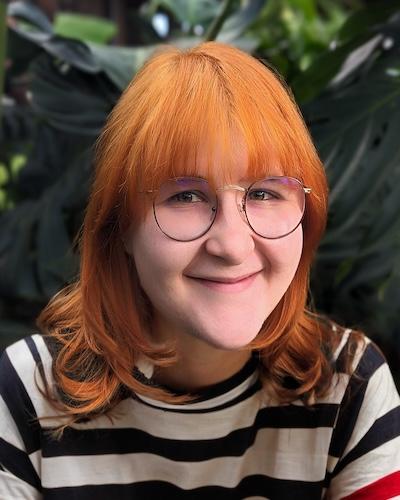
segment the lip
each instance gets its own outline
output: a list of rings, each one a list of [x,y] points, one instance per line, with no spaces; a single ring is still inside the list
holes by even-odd
[[[238,292],[243,291],[250,287],[258,275],[262,271],[257,271],[257,272],[245,275],[245,276],[233,278],[223,277],[210,277],[188,276],[190,278],[194,280],[198,283],[208,288],[224,292]]]

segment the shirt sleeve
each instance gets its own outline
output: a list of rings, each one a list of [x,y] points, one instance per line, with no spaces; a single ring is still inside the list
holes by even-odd
[[[400,399],[389,368],[382,354],[372,342],[368,341],[355,370],[350,378],[342,403],[332,437],[330,452],[331,467],[329,486],[326,498],[330,500],[385,500],[400,497]]]
[[[3,353],[0,359],[0,499],[27,500],[42,500],[40,479],[38,474],[40,450],[40,427],[36,417],[36,413],[28,392],[18,374],[18,367],[23,363],[24,369],[31,365],[33,378],[35,370],[35,364],[32,357],[26,356],[27,350],[19,349],[26,340],[22,340]]]

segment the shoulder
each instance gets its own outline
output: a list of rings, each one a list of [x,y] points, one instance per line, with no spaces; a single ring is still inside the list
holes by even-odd
[[[391,372],[384,355],[376,344],[369,338],[362,333],[346,330],[341,336],[340,342],[333,354],[334,374],[331,390],[336,403],[341,406],[340,412],[345,414],[348,419],[352,413],[354,419],[366,412],[371,418],[376,418],[380,415],[379,408],[384,412],[399,403],[399,396]],[[367,410],[368,405],[373,408]]]
[[[361,332],[347,329],[340,334],[340,340],[333,354],[333,359],[336,373],[347,373],[351,375],[357,373],[357,375],[363,378],[370,378],[378,368],[386,363],[386,359],[380,349],[371,339]]]
[[[354,404],[357,399],[364,402],[364,406],[370,400],[377,404],[382,394],[387,398],[390,393],[394,399],[398,399],[398,393],[391,372],[384,355],[377,345],[369,338],[362,333],[346,330],[343,334],[340,342],[333,356],[336,378],[333,385],[337,384],[338,379],[342,381],[343,396],[342,403],[344,405]]]
[[[34,366],[41,362],[48,360],[51,360],[51,356],[47,347],[43,336],[39,334],[33,334],[22,339],[12,344],[5,349],[1,356],[2,361],[8,358],[14,367],[22,367],[26,365]]]
[[[35,418],[43,416],[46,414],[48,407],[42,394],[40,389],[44,389],[44,382],[52,386],[52,358],[43,337],[39,333],[18,341],[7,348],[2,354],[0,360],[0,394],[11,410],[16,411],[16,407],[23,405],[25,408],[29,408]]]
[[[41,428],[39,418],[49,411],[48,403],[40,391],[40,384],[43,383],[43,378],[51,373],[51,358],[43,339],[40,335],[33,335],[17,342],[6,349],[2,354],[0,360],[0,498],[38,498],[41,487],[39,474],[40,468]]]
[[[35,334],[24,338],[7,347],[1,355],[0,360],[0,366],[1,374],[5,376],[11,376],[12,373],[17,373],[22,381],[29,382],[25,379],[33,374],[31,373],[37,369],[46,370],[51,367],[52,357],[47,347],[43,336],[39,334]]]
[[[362,334],[346,331],[335,353],[336,377],[333,392],[337,396],[338,411],[330,445],[328,475],[330,481],[332,498],[341,498],[378,481],[382,485],[393,480],[393,475],[400,467],[400,398],[388,365],[384,356],[375,343]],[[400,495],[400,480],[396,487]],[[372,489],[370,499],[376,492]]]

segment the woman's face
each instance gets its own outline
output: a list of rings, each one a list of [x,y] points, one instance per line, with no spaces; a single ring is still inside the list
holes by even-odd
[[[150,209],[143,223],[131,232],[126,243],[127,251],[133,256],[141,286],[152,304],[154,312],[153,332],[156,338],[188,341],[195,338],[219,349],[232,350],[243,348],[256,337],[264,322],[275,308],[291,283],[299,263],[302,251],[303,236],[301,224],[291,235],[275,240],[269,240],[256,235],[242,217],[237,207],[237,191],[219,191],[219,203],[217,216],[210,230],[203,236],[193,241],[183,242],[172,240],[162,233]],[[247,160],[245,152],[241,149],[236,156],[232,169],[234,173],[233,184],[246,185]]]

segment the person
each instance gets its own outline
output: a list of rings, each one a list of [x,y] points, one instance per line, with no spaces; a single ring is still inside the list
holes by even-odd
[[[400,496],[400,400],[387,364],[377,346],[362,333],[344,328],[307,307],[309,269],[326,224],[328,191],[324,170],[295,102],[280,76],[264,63],[232,46],[208,41],[186,51],[167,46],[160,48],[136,75],[112,111],[96,148],[96,173],[82,232],[80,278],[56,295],[37,320],[41,332],[7,347],[0,364],[0,498],[5,499],[257,499],[386,499]]]

